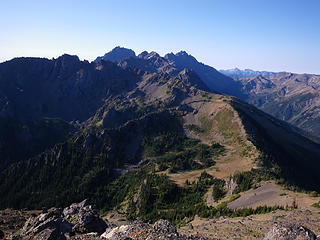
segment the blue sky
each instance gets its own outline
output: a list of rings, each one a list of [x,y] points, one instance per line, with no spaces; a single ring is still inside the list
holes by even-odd
[[[0,9],[0,62],[19,56],[56,57],[64,53],[75,54],[82,59],[92,60],[117,46],[129,47],[138,53],[144,50],[157,52],[162,55],[168,52],[186,51],[194,56],[200,61],[219,69],[236,67],[260,70],[303,72],[320,74],[320,1],[316,0],[207,0],[167,0],[118,0],[1,0]]]

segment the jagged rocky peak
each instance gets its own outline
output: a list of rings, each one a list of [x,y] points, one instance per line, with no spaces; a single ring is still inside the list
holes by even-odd
[[[119,47],[116,47],[109,52],[104,55],[105,56],[97,57],[95,61],[95,62],[103,60],[115,62],[121,61],[132,57],[135,58],[136,56],[135,52],[133,50],[126,48],[118,46]]]
[[[147,51],[145,51],[141,52],[138,56],[138,58],[143,59],[149,54]]]
[[[165,58],[171,61],[184,60],[184,61],[186,60],[194,62],[198,62],[193,56],[189,54],[185,51],[181,51],[175,54],[172,53],[166,54],[164,58]]]
[[[192,57],[193,59],[193,56],[189,54],[185,51],[181,51],[175,54],[175,55],[179,57]]]
[[[146,51],[144,51],[138,55],[138,58],[146,59],[147,60],[153,58],[159,58],[160,56],[157,52],[153,51],[149,53]]]

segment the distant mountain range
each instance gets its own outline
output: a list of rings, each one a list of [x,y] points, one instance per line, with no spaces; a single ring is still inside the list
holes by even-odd
[[[232,69],[233,70],[221,70],[221,72],[233,78],[242,84],[242,88],[240,90],[246,97],[242,99],[252,104],[277,118],[288,122],[310,133],[319,139],[320,133],[320,76],[313,74],[299,74],[284,72],[277,73],[260,71]]]
[[[222,70],[218,70],[225,75],[230,77],[234,79],[246,78],[250,77],[254,77],[260,75],[265,77],[270,75],[274,73],[275,72],[261,71],[257,71],[249,69],[247,69],[241,70],[237,68],[233,68],[233,69]]]

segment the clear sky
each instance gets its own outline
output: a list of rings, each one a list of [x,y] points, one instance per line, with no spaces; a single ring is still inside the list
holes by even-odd
[[[75,54],[82,59],[92,60],[117,46],[129,47],[138,53],[144,50],[157,52],[162,55],[168,52],[186,51],[194,56],[200,61],[219,69],[238,67],[258,70],[303,72],[320,74],[320,0],[178,0],[1,0],[0,5],[0,62],[20,56],[56,57],[64,53]]]

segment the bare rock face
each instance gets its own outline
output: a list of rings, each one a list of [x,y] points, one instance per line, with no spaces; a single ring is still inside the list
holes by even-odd
[[[279,223],[274,226],[272,230],[269,231],[264,239],[267,240],[314,240],[318,239],[316,235],[310,230],[307,228],[303,226],[298,225],[289,223]]]
[[[103,233],[107,227],[107,224],[101,218],[95,206],[88,204],[87,199],[79,203],[75,203],[68,207],[64,209],[54,208],[49,209],[48,212],[40,214],[39,216],[34,216],[29,218],[26,222],[21,232],[20,237],[22,239],[47,240],[63,240],[68,238],[77,234],[85,234],[95,232],[97,235]]]

